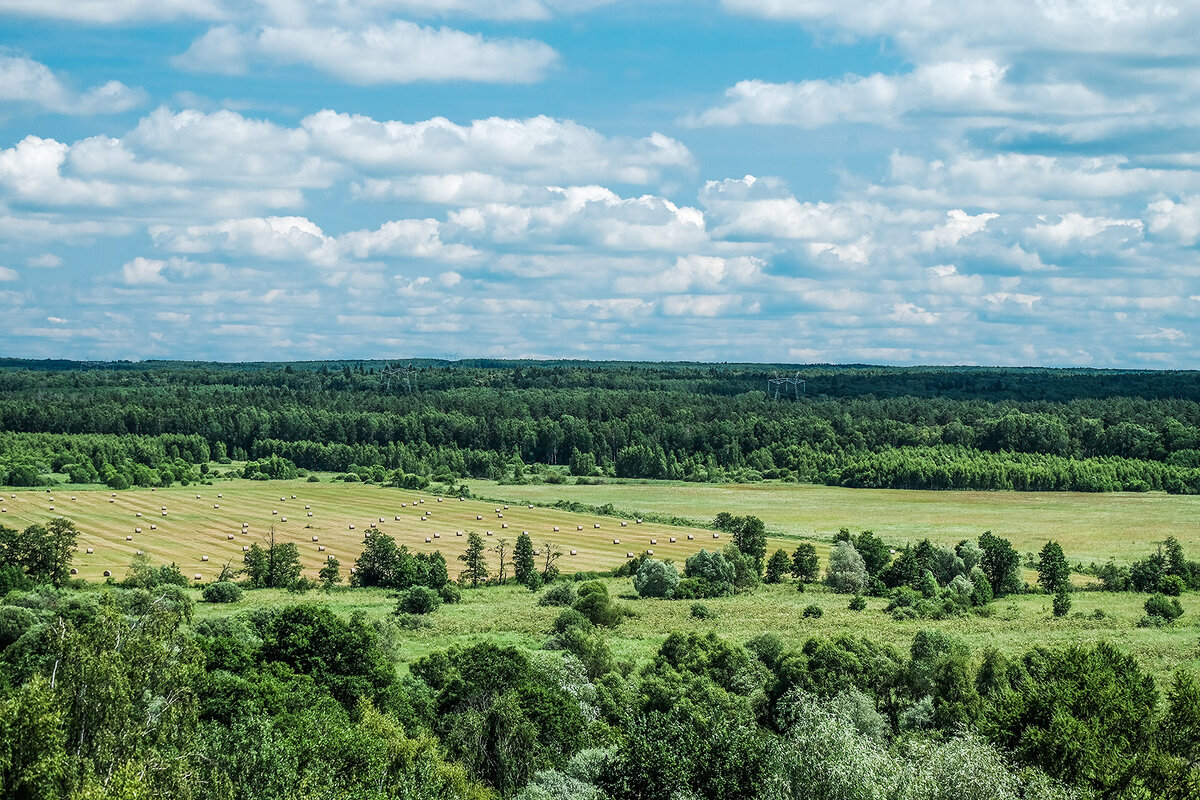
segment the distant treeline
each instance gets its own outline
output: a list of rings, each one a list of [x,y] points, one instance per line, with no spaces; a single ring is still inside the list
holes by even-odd
[[[439,479],[470,477],[520,481],[540,478],[536,464],[568,467],[576,475],[709,481],[777,479],[851,486],[902,488],[1200,492],[1200,372],[1137,372],[1030,369],[825,367],[800,370],[807,383],[801,399],[774,399],[766,384],[777,368],[750,365],[634,364],[571,362],[422,362],[410,370],[384,375],[383,364],[230,365],[165,363],[87,365],[53,362],[0,362],[0,483],[44,483],[49,472],[134,484],[186,478],[187,468],[207,460],[286,458],[301,468],[341,472],[389,470]]]

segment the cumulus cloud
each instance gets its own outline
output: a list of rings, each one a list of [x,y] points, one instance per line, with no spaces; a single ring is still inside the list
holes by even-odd
[[[0,282],[9,282],[18,280],[19,274],[17,271],[6,267],[0,266]]]
[[[532,83],[540,80],[559,58],[555,50],[540,41],[512,39],[493,39],[444,27],[436,29],[401,20],[354,29],[335,27],[262,27],[251,31],[228,25],[212,28],[175,60],[176,65],[192,70],[236,74],[245,73],[251,64],[307,65],[350,83],[362,85],[460,80],[494,83]]]
[[[141,89],[131,89],[119,81],[111,81],[83,92],[70,88],[66,82],[45,65],[30,58],[0,53],[0,102],[19,102],[31,104],[50,112],[81,115],[120,113],[143,104],[147,98]]]
[[[1185,246],[1190,246],[1200,242],[1200,196],[1191,196],[1177,202],[1169,199],[1156,200],[1148,205],[1145,212],[1147,228],[1154,235],[1173,240]]]
[[[0,0],[0,13],[24,16],[50,18],[97,24],[195,19],[208,20],[223,18],[227,13],[222,3],[211,0]]]

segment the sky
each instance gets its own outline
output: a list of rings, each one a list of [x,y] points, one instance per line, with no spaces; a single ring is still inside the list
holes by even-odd
[[[457,0],[0,0],[0,355],[36,358],[262,360],[435,357],[538,358],[1196,368],[1200,337],[1200,0],[1189,0]]]

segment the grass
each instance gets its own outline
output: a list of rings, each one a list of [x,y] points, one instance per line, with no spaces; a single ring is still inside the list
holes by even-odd
[[[604,579],[608,587],[634,615],[605,635],[616,659],[634,663],[651,658],[671,631],[714,633],[740,643],[769,632],[796,647],[812,636],[860,635],[907,651],[917,630],[938,628],[966,642],[978,658],[988,646],[1018,655],[1036,646],[1093,645],[1106,640],[1137,656],[1144,667],[1163,679],[1179,668],[1200,672],[1200,594],[1184,595],[1185,615],[1165,628],[1138,628],[1135,623],[1143,614],[1144,595],[1127,593],[1075,592],[1071,616],[1054,619],[1049,595],[1021,595],[997,600],[991,617],[970,616],[942,621],[897,621],[883,611],[887,600],[867,597],[867,609],[858,613],[847,609],[849,598],[812,586],[800,594],[792,583],[759,587],[754,593],[703,601],[717,613],[710,621],[690,617],[691,602],[633,598],[629,579]],[[461,604],[445,605],[429,617],[432,627],[395,633],[397,657],[406,662],[453,644],[489,640],[540,648],[560,608],[537,606],[537,596],[518,585],[463,591]],[[299,595],[281,591],[262,590],[245,593],[245,600],[233,605],[197,604],[197,616],[219,615],[255,606],[314,602],[327,603],[342,615],[360,610],[376,621],[389,618],[395,606],[395,593],[375,590],[321,592]],[[809,604],[820,605],[825,613],[818,619],[803,618],[801,611]],[[1102,620],[1091,616],[1096,609],[1105,611]]]
[[[1159,493],[1112,493],[1108,494],[875,490],[779,483],[713,485],[672,482],[611,483],[600,485],[502,485],[483,481],[470,483],[477,494],[520,502],[549,503],[566,499],[594,506],[610,503],[616,508],[709,521],[720,511],[760,516],[772,533],[827,542],[842,526],[856,531],[871,530],[897,545],[927,537],[936,543],[953,544],[988,530],[1011,540],[1019,552],[1037,552],[1050,538],[1059,542],[1071,563],[1101,563],[1111,557],[1125,563],[1144,557],[1169,536],[1175,536],[1189,553],[1200,557],[1200,496],[1182,496]]]

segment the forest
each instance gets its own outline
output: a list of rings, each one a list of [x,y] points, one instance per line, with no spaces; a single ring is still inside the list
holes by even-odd
[[[486,478],[513,482],[622,478],[722,482],[776,480],[871,488],[1051,491],[1155,491],[1200,493],[1200,372],[1175,372],[975,368],[773,367],[769,365],[633,364],[594,362],[413,362],[401,370],[382,362],[326,362],[287,364],[80,363],[3,360],[0,364],[0,484],[104,483],[117,489],[201,480],[211,462],[273,461],[281,469],[319,470],[375,482]],[[777,397],[766,381],[786,369],[806,382]]]

